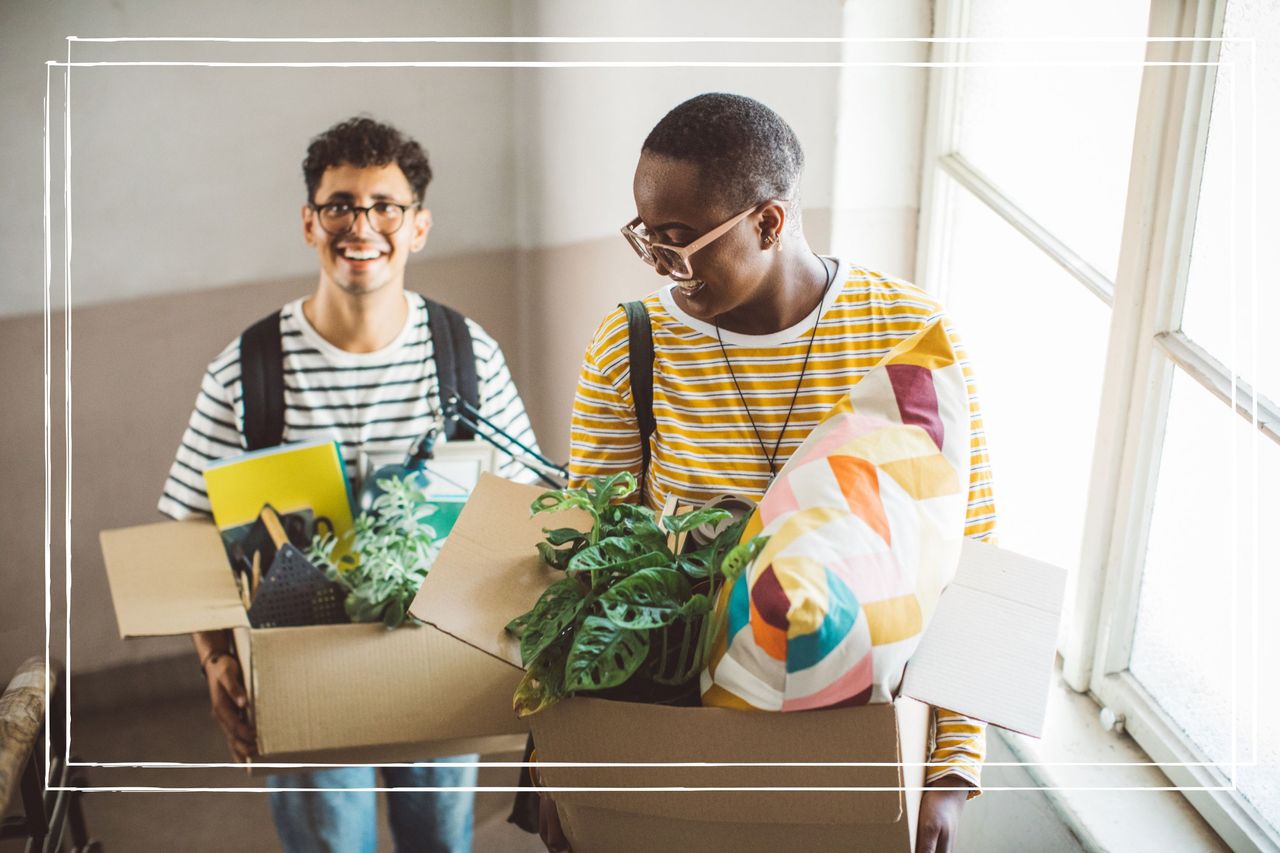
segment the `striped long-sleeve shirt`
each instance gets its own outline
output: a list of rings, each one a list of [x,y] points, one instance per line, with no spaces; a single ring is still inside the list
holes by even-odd
[[[660,508],[671,493],[690,503],[728,492],[759,499],[771,479],[769,456],[777,445],[776,468],[780,468],[826,413],[885,354],[939,316],[943,318],[967,379],[971,422],[969,498],[964,535],[982,540],[993,536],[996,518],[982,418],[971,370],[959,340],[938,303],[916,287],[849,264],[842,264],[843,274],[816,309],[794,326],[769,335],[746,335],[726,331],[687,315],[675,304],[671,286],[645,298],[654,338],[653,411],[656,423],[645,492],[649,505]],[[631,393],[627,320],[620,308],[605,317],[586,352],[574,404],[570,472],[575,486],[591,476],[628,469],[640,477],[642,453]],[[936,708],[927,782],[955,773],[977,789],[985,747],[985,723]],[[802,365],[813,337],[807,366]]]
[[[283,307],[281,315],[285,409],[283,438],[286,443],[331,437],[339,442],[349,478],[355,476],[359,452],[404,454],[436,418],[438,405],[436,366],[425,301],[420,294],[406,293],[410,309],[405,326],[393,342],[373,353],[349,353],[324,340],[304,317],[301,298]],[[238,336],[209,365],[159,502],[159,511],[178,520],[210,513],[203,477],[205,466],[213,460],[245,452],[243,393]],[[498,344],[477,324],[468,320],[476,362],[482,415],[527,445],[537,447],[531,426]],[[508,462],[498,472],[510,479],[532,479],[518,463]]]

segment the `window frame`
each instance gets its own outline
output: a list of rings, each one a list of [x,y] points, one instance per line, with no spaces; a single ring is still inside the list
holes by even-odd
[[[969,0],[937,0],[925,132],[916,269],[917,282],[945,302],[949,291],[947,253],[952,193],[969,191],[1113,310],[1080,557],[1071,613],[1061,647],[1063,680],[1116,714],[1133,737],[1171,779],[1186,797],[1232,849],[1280,849],[1280,838],[1187,737],[1128,670],[1148,532],[1174,371],[1181,370],[1229,406],[1234,388],[1236,411],[1273,440],[1280,441],[1280,411],[1179,330],[1189,269],[1196,208],[1204,163],[1219,44],[1228,0],[1153,0],[1148,25],[1149,36],[1200,40],[1147,42],[1146,61],[1199,63],[1142,74],[1119,262],[1114,284],[1020,208],[958,152],[959,95],[968,49]]]

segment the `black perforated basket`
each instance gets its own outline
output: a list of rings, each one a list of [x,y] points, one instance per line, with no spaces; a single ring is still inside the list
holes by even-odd
[[[350,621],[343,606],[346,593],[343,587],[331,581],[318,569],[293,544],[284,544],[279,549],[254,598],[248,612],[250,623],[254,628],[266,628],[345,623]]]

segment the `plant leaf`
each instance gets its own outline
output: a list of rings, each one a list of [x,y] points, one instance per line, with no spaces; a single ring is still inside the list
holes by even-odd
[[[600,596],[599,601],[606,617],[617,626],[633,630],[648,629],[667,625],[681,615],[682,607],[691,594],[688,580],[678,572],[665,568],[643,568],[617,582]]]
[[[698,580],[709,577],[711,569],[712,559],[711,549],[706,548],[687,554],[683,554],[676,557],[674,563],[677,568],[693,579]]]
[[[571,573],[604,570],[620,572],[628,572],[647,567],[668,565],[670,557],[663,552],[650,550],[642,543],[625,536],[617,536],[604,539],[595,545],[583,549],[569,559],[566,571]]]
[[[393,629],[397,627],[405,621],[406,611],[403,600],[394,597],[388,604],[383,614],[382,620],[388,629]]]
[[[528,716],[554,704],[564,696],[565,666],[570,640],[566,638],[561,642],[551,645],[532,661],[517,686],[513,698],[513,708],[519,717]]]
[[[552,546],[558,546],[577,541],[575,540],[587,541],[587,534],[575,528],[559,528],[555,529],[543,529],[546,539]]]
[[[563,489],[544,492],[535,499],[531,505],[531,513],[535,515],[544,512],[553,512],[573,508],[580,508],[588,511],[596,515],[594,504],[589,496],[580,490]]]
[[[518,637],[524,629],[529,623],[534,613],[533,609],[532,609],[512,619],[504,626],[504,630]]]
[[[682,606],[680,615],[685,618],[692,620],[699,616],[704,615],[711,611],[711,600],[705,594],[699,593],[694,595]]]
[[[548,646],[556,640],[564,629],[575,622],[587,599],[581,586],[574,578],[565,577],[553,583],[547,588],[529,613],[520,639],[521,659],[526,666]]]
[[[756,536],[747,542],[741,543],[730,550],[721,564],[721,571],[727,581],[733,581],[748,566],[763,549],[769,538],[765,536]]]
[[[384,603],[371,601],[358,590],[350,593],[344,600],[344,609],[352,622],[375,622],[381,619]]]
[[[609,475],[591,478],[587,481],[585,490],[590,496],[591,502],[597,516],[616,500],[621,500],[634,492],[637,487],[637,481],[634,475],[628,471],[622,471]]]
[[[649,648],[648,632],[622,629],[606,618],[589,615],[576,632],[566,663],[564,689],[566,693],[587,690],[599,690],[616,686],[626,681],[644,662]]]
[[[537,543],[536,547],[542,560],[548,565],[561,570],[566,568],[570,560],[578,551],[571,547],[558,549],[545,541]]]
[[[667,551],[667,534],[657,523],[653,511],[647,507],[626,503],[618,503],[610,506],[602,513],[600,523],[601,539],[616,536],[630,536],[648,545],[651,550]]]
[[[733,516],[729,511],[716,507],[709,508],[705,507],[693,511],[676,515],[668,515],[663,518],[663,526],[672,533],[680,534],[709,522],[713,526]]]

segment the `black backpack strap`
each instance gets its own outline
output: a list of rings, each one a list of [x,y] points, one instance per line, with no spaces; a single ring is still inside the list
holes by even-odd
[[[634,301],[621,304],[628,319],[629,341],[629,364],[630,386],[640,437],[642,457],[641,490],[643,494],[650,462],[650,439],[656,427],[653,411],[653,375],[654,353],[651,319],[643,302]]]
[[[424,297],[428,312],[428,323],[433,343],[433,350],[437,373],[439,401],[442,406],[450,390],[479,411],[481,405],[473,344],[465,317],[453,309]],[[449,440],[466,441],[475,438],[474,431],[455,420],[446,424],[446,436]]]
[[[240,336],[240,362],[244,412],[244,434],[247,450],[255,450],[277,446],[283,441],[284,416],[283,352],[280,325],[281,314],[277,311],[254,324]]]

